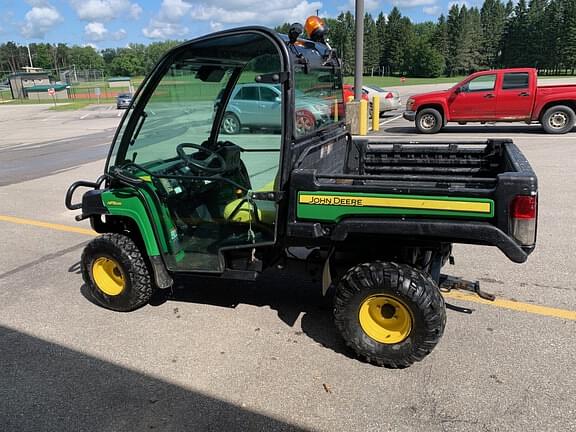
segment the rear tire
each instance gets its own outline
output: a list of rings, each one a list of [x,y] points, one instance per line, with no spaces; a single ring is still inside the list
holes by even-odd
[[[241,125],[240,121],[236,115],[232,113],[228,112],[224,115],[222,122],[222,131],[226,134],[236,134],[240,133]]]
[[[564,134],[569,132],[574,128],[576,120],[575,112],[570,107],[562,105],[554,106],[546,110],[542,116],[541,122],[545,132],[552,134]]]
[[[81,260],[82,273],[84,281],[88,287],[93,299],[100,305],[108,309],[125,312],[134,310],[148,303],[153,293],[153,289],[149,269],[140,251],[134,241],[125,235],[117,234],[104,234],[90,242],[84,249]]]
[[[446,319],[445,303],[439,289],[429,276],[407,265],[379,262],[373,262],[356,266],[350,269],[340,281],[336,289],[334,308],[335,323],[346,343],[361,357],[373,364],[393,368],[403,368],[423,359],[438,343],[444,331]]]
[[[419,111],[416,116],[415,123],[418,132],[425,134],[433,134],[438,132],[442,129],[443,125],[443,118],[441,113],[437,110],[433,108],[426,108]]]

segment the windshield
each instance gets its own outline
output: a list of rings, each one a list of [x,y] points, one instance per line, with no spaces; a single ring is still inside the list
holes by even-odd
[[[341,79],[335,68],[329,67],[313,69],[298,65],[295,69],[295,126],[294,135],[298,138],[314,133],[331,125],[344,120],[344,110]]]
[[[201,144],[209,138],[211,130],[214,111],[218,94],[224,89],[230,79],[233,67],[219,69],[223,77],[219,82],[207,82],[200,79],[205,77],[202,72],[203,65],[190,62],[175,62],[169,69],[157,86],[147,103],[145,110],[142,114],[125,157],[138,165],[145,165],[154,161],[176,156],[175,149],[177,145],[184,142],[196,144]]]

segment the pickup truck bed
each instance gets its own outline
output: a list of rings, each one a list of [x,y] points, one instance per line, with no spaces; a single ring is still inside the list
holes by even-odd
[[[517,196],[537,197],[537,179],[527,160],[511,140],[490,140],[483,142],[441,143],[382,142],[362,140],[355,140],[348,143],[347,156],[340,170],[328,162],[331,157],[341,157],[333,144],[320,146],[318,151],[311,151],[302,160],[301,168],[293,172],[291,189],[295,195],[290,201],[297,203],[288,228],[292,236],[328,237],[341,242],[349,236],[364,232],[378,233],[385,237],[394,236],[409,236],[414,240],[497,245],[512,261],[523,262],[534,248],[534,244],[521,244],[512,233],[511,206]]]

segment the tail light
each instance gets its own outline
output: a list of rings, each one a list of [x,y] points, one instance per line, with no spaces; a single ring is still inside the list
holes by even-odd
[[[387,99],[393,99],[394,97],[393,93],[392,92],[388,92],[388,94],[384,97]]]
[[[512,234],[521,245],[526,246],[530,246],[535,244],[536,237],[537,215],[537,196],[533,195],[530,196],[518,195],[513,200],[511,204],[510,215],[511,220]]]

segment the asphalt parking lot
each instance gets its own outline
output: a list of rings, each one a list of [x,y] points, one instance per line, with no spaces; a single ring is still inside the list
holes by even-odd
[[[476,302],[473,296],[454,294],[447,301],[475,309],[471,316],[449,311],[445,336],[427,359],[405,370],[389,370],[362,363],[345,347],[333,326],[330,312],[324,308],[317,284],[276,273],[266,274],[258,283],[226,284],[197,279],[177,288],[171,298],[126,314],[111,312],[94,305],[86,298],[78,265],[83,246],[93,237],[86,224],[78,224],[63,205],[66,188],[77,179],[93,180],[101,174],[106,153],[119,119],[117,110],[102,106],[74,112],[53,112],[42,106],[0,107],[0,325],[0,431],[291,431],[576,431],[576,348],[575,227],[573,220],[576,210],[576,131],[564,136],[546,136],[538,126],[512,125],[452,126],[432,137],[416,135],[411,124],[391,112],[383,120],[379,138],[369,139],[463,141],[502,137],[513,138],[537,171],[540,186],[538,247],[525,265],[515,265],[496,249],[468,246],[455,247],[456,265],[445,269],[450,274],[480,281],[484,290],[495,293],[500,301],[489,305]]]

